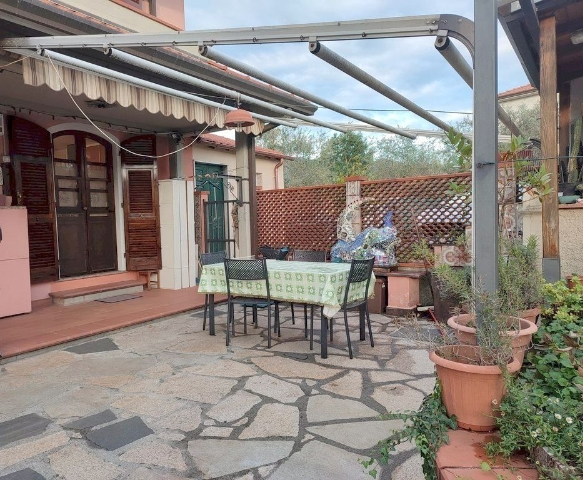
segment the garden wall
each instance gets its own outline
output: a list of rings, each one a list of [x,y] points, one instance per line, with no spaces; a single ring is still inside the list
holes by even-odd
[[[462,233],[471,220],[471,207],[465,198],[454,197],[447,192],[451,180],[461,184],[471,184],[470,173],[360,182],[360,197],[371,199],[361,206],[361,219],[362,229],[372,226],[381,228],[383,216],[389,211],[393,212],[393,221],[398,230],[400,244],[397,248],[397,259],[401,262],[410,260],[410,248],[418,239],[417,233],[431,243],[440,244],[450,243]],[[258,191],[258,245],[285,246],[292,248],[315,250],[329,250],[337,241],[336,233],[337,221],[346,205],[346,188],[345,184]]]

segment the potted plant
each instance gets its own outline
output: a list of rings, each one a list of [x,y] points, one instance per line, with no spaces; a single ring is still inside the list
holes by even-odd
[[[583,360],[583,287],[578,278],[573,277],[571,289],[564,280],[544,287],[544,306],[542,311],[539,331],[534,335],[535,349],[527,354],[524,367],[516,377],[507,379],[508,393],[500,405],[497,423],[500,430],[500,438],[487,446],[488,454],[509,456],[518,451],[528,451],[537,466],[547,479],[583,479],[583,371],[580,367]]]
[[[498,296],[501,300],[501,312],[507,314],[504,321],[507,326],[506,334],[511,340],[513,353],[522,364],[525,352],[531,345],[532,336],[537,330],[536,319],[540,312],[540,306],[542,299],[542,288],[544,281],[536,265],[538,260],[536,238],[531,236],[525,244],[517,240],[501,239],[500,243],[499,268],[499,285]],[[459,314],[449,318],[447,322],[453,329],[461,343],[472,345],[477,344],[475,314]],[[454,284],[449,288],[463,289],[465,286],[468,290],[467,296],[471,290],[470,285],[451,281],[451,274],[447,275],[447,269],[443,268],[439,272],[442,276],[442,281],[446,284]]]
[[[512,353],[511,337],[507,334],[508,324],[508,314],[499,306],[503,303],[497,295],[491,295],[474,291],[469,299],[471,303],[470,308],[476,313],[473,318],[478,319],[479,328],[476,328],[476,345],[460,344],[447,344],[433,349],[430,353],[430,360],[436,364],[437,376],[443,386],[442,399],[448,414],[455,415],[460,427],[477,431],[489,431],[495,427],[495,417],[493,408],[500,402],[505,392],[504,377],[506,373],[513,374],[520,369],[521,361]]]

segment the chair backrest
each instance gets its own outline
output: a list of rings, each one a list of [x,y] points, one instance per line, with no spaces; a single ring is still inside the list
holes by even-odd
[[[297,250],[293,250],[293,261],[318,262],[326,262],[327,252],[325,251],[298,250]]]
[[[204,267],[204,265],[209,265],[219,263],[223,263],[227,256],[225,251],[218,251],[220,252],[205,253],[201,253],[201,263]]]
[[[289,248],[285,247],[279,249],[275,248],[269,247],[264,246],[259,249],[262,256],[265,259],[285,260],[289,253]]]
[[[228,294],[230,297],[230,281],[234,280],[249,281],[265,281],[266,285],[267,299],[270,299],[268,276],[266,261],[265,259],[253,259],[249,260],[245,259],[224,259],[225,273]]]
[[[343,305],[346,305],[348,301],[349,291],[352,284],[354,284],[366,281],[363,300],[365,301],[368,297],[368,292],[370,284],[371,275],[374,267],[374,256],[373,258],[362,260],[352,260],[346,287]]]

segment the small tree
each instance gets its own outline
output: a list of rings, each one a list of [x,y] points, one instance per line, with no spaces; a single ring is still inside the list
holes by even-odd
[[[367,140],[362,133],[350,131],[344,134],[335,134],[327,141],[323,147],[321,156],[323,161],[327,164],[332,174],[333,180],[337,182],[343,182],[346,177],[358,175],[367,175],[374,156],[374,148],[370,146]]]

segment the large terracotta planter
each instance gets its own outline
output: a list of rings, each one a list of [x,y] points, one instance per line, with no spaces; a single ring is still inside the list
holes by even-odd
[[[501,368],[497,366],[486,366],[470,364],[470,359],[475,359],[479,357],[479,347],[468,345],[443,346],[438,350],[439,354],[435,351],[430,352],[430,359],[436,366],[437,374],[442,386],[442,400],[448,414],[456,416],[458,424],[461,428],[476,431],[489,431],[495,429],[496,421],[493,406],[499,405],[505,393],[505,387],[503,375]],[[520,368],[520,362],[514,357],[508,365],[508,371],[515,374]]]
[[[538,329],[535,323],[524,318],[514,317],[508,317],[509,323],[520,324],[520,330],[509,330],[506,334],[512,338],[512,348],[513,354],[519,361],[521,366],[523,361],[525,353],[531,345],[532,336]],[[446,322],[453,330],[460,343],[467,345],[477,345],[476,330],[475,326],[467,326],[470,325],[475,325],[475,314],[461,314],[450,318]]]

